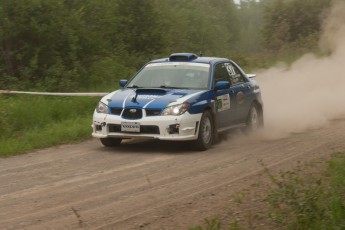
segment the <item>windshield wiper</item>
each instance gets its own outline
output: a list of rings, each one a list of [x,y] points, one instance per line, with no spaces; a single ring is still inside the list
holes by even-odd
[[[166,88],[175,89],[179,89],[183,87],[176,87],[170,86],[162,85],[158,88]]]
[[[129,86],[126,88],[140,88],[140,87],[136,85],[131,85],[133,86]]]

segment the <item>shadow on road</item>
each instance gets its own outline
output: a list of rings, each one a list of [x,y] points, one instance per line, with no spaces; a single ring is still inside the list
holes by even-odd
[[[153,140],[147,139],[143,139],[135,140],[129,139],[127,140],[123,140],[119,146],[113,147],[103,147],[101,143],[99,143],[99,151],[115,153],[124,153],[128,154],[135,153],[145,153],[151,154],[160,153],[164,153],[171,154],[169,153],[178,154],[187,154],[200,153],[200,151],[194,150],[192,142],[184,141],[164,141],[152,139]],[[202,152],[207,153],[211,151],[219,144],[229,144],[236,139],[235,136],[242,135],[237,131],[233,131],[225,133],[219,135],[217,140],[215,144],[208,150]]]

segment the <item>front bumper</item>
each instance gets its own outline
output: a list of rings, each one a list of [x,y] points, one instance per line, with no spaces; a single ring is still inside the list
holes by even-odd
[[[202,114],[190,114],[187,112],[179,116],[147,116],[140,119],[131,120],[122,118],[121,116],[109,114],[105,114],[94,112],[92,127],[93,129],[92,136],[98,138],[107,138],[109,137],[126,139],[129,138],[150,138],[164,140],[182,141],[191,140],[196,140],[198,136],[198,130],[199,124]],[[125,132],[121,131],[121,122],[136,122],[140,123],[140,132]]]

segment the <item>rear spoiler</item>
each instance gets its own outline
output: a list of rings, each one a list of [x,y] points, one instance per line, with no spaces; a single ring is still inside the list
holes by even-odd
[[[248,78],[255,78],[256,76],[256,74],[246,74]]]

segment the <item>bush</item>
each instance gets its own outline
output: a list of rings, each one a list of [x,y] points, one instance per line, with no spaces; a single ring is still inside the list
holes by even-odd
[[[269,203],[273,206],[273,210],[270,214],[270,218],[272,219],[280,226],[287,229],[345,229],[345,199],[344,195],[345,189],[345,153],[337,153],[330,163],[326,173],[326,177],[318,176],[302,176],[292,172],[281,173],[280,178],[274,178],[273,181],[279,187],[272,191],[268,198]]]

